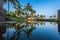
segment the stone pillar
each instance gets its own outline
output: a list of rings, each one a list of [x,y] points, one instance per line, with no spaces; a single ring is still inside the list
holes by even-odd
[[[0,0],[0,7],[3,8],[3,0]]]
[[[58,32],[60,35],[60,23],[58,23]]]
[[[6,15],[5,17],[6,14],[3,9],[3,0],[0,0],[0,23],[6,20],[5,19]]]
[[[60,10],[58,10],[58,18],[60,21]]]

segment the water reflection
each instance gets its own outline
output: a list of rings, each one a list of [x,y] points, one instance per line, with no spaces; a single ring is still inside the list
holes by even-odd
[[[0,40],[4,40],[2,36],[6,31],[6,26],[4,26],[0,25]]]
[[[60,23],[58,23],[58,31],[60,35]]]
[[[52,26],[53,25],[53,26],[56,26],[57,23],[56,22],[43,22],[43,21],[25,21],[25,22],[16,22],[16,23],[10,23],[10,24],[9,23],[7,29],[3,27],[3,29],[1,28],[2,29],[2,32],[0,32],[1,36],[0,39],[3,39],[2,36],[3,34],[4,40],[7,39],[7,40],[22,40],[21,38],[23,37],[24,38],[27,37],[27,38],[31,38],[33,34],[33,32],[34,32],[34,35],[36,32],[33,31],[36,31],[37,28],[38,28],[38,26],[40,27],[40,26],[42,26],[41,28],[43,28],[43,26]],[[58,23],[58,32],[60,32],[60,27],[59,26],[60,26],[60,23]],[[41,31],[41,29],[39,29],[38,31]],[[36,35],[39,35],[40,32],[37,34]],[[6,36],[8,36],[8,38]],[[51,28],[49,27],[49,28]],[[52,31],[50,30],[50,31]],[[2,33],[2,32],[4,32]],[[8,34],[6,35],[6,34]],[[24,37],[24,36],[26,36]],[[46,27],[47,28],[47,27]],[[53,28],[53,27],[52,27]],[[6,31],[7,30],[7,31]],[[47,33],[48,34],[48,33]],[[8,36],[9,35],[9,36]]]
[[[56,22],[50,22],[51,25],[56,25]]]

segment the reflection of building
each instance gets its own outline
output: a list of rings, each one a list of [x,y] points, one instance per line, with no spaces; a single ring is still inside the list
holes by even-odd
[[[58,31],[60,35],[60,23],[58,23]]]
[[[60,19],[60,10],[58,10],[58,19]]]
[[[3,39],[2,35],[6,32],[6,27],[4,26],[5,27],[1,26],[0,27],[0,40],[4,40]]]
[[[0,0],[0,22],[5,20],[5,13],[3,9],[3,0]]]

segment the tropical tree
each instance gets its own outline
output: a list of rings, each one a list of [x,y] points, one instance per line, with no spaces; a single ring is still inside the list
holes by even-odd
[[[16,5],[19,4],[18,0],[4,0],[4,3],[8,2],[8,12],[9,14],[9,9],[10,3],[14,5],[14,6],[18,6]]]
[[[31,11],[29,11],[31,7],[30,3],[28,3],[24,8],[25,13],[26,15],[26,19],[28,17],[28,13]]]
[[[36,11],[31,8],[30,10],[31,12],[32,17],[34,13],[35,15]]]
[[[52,16],[55,18],[53,19],[56,19],[56,15]]]
[[[37,14],[37,18],[39,15],[40,14]]]
[[[27,15],[30,11],[32,16],[33,14],[37,12],[31,8],[33,7],[29,4],[31,3],[28,3],[25,7],[24,9],[27,13]]]
[[[40,15],[41,19],[43,19],[43,15]]]
[[[27,4],[24,8],[26,16],[26,19],[28,19],[28,14],[32,14],[30,16],[32,17],[35,12],[35,10],[33,10],[31,5],[29,4],[31,3],[27,3]]]
[[[33,16],[36,17],[36,15]]]
[[[39,14],[37,14],[37,19],[39,19]]]
[[[25,7],[24,9],[27,11],[31,11],[30,10],[32,6],[31,6],[29,2]]]
[[[52,19],[52,16],[50,16],[50,19]]]
[[[17,10],[15,10],[15,14],[18,16],[20,16],[20,14],[24,13],[22,11],[22,9],[19,3],[17,7],[13,7]]]
[[[45,18],[45,15],[43,15],[43,18]]]

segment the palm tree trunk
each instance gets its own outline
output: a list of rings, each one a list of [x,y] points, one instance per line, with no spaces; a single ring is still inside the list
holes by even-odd
[[[7,34],[7,40],[9,40],[9,32]],[[9,0],[8,3],[8,12],[7,12],[9,15]],[[8,30],[10,29],[6,28],[8,31],[10,31]]]
[[[9,13],[9,0],[8,2],[8,15]]]

